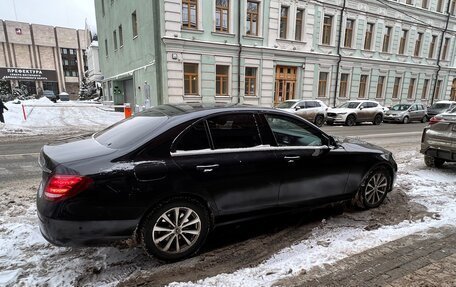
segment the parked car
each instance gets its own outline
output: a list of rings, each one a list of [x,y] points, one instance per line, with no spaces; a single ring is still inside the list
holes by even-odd
[[[397,122],[406,124],[412,121],[421,121],[422,123],[426,122],[428,118],[426,108],[425,106],[419,103],[412,104],[399,104],[395,105],[388,110],[384,115],[383,122]]]
[[[270,108],[233,106],[205,108],[191,105],[162,105],[139,113],[87,138],[65,143],[46,145],[41,150],[39,163],[43,171],[42,181],[37,193],[37,207],[41,232],[50,243],[62,246],[75,246],[96,245],[106,241],[129,238],[135,234],[148,253],[164,260],[177,260],[190,256],[198,251],[214,226],[247,219],[259,213],[265,214],[282,209],[350,200],[363,209],[378,207],[392,188],[396,176],[397,166],[391,153],[379,147],[356,140],[336,140],[298,116]]]
[[[424,128],[421,141],[421,148],[420,152],[424,155],[425,164],[430,167],[441,167],[446,162],[456,162],[456,106],[452,111],[440,114],[432,118],[432,120],[428,126]]]
[[[43,96],[47,97],[50,100],[55,103],[58,99],[59,98],[55,95],[54,91],[50,90],[44,90],[43,92]]]
[[[320,127],[324,125],[325,119],[326,121],[328,107],[322,101],[318,100],[288,100],[276,105],[278,109],[293,113],[304,118],[309,121]]]
[[[371,122],[375,125],[381,124],[383,119],[384,109],[378,102],[369,100],[354,100],[352,101],[348,101],[341,105],[337,108],[330,109],[327,113],[327,124],[332,125],[336,123],[344,124],[348,126],[352,126],[358,123],[365,122]]]
[[[429,119],[438,114],[444,113],[444,112],[452,110],[455,106],[456,108],[456,101],[437,101],[439,102],[435,103],[430,107],[427,110],[428,117]]]

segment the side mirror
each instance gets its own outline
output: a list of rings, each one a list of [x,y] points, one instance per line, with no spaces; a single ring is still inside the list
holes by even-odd
[[[365,107],[361,106],[360,105],[359,110],[363,110],[363,108]]]
[[[296,106],[295,109],[295,111],[297,111],[301,109],[301,107],[300,106]]]

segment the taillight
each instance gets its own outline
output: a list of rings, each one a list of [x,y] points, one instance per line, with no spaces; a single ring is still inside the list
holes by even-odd
[[[53,175],[49,180],[45,188],[44,192],[45,198],[52,201],[56,200],[71,196],[88,188],[88,187],[93,181],[92,179],[87,177],[75,175]]]
[[[440,117],[435,116],[431,118],[429,122],[429,126],[430,125],[443,121],[444,119]]]

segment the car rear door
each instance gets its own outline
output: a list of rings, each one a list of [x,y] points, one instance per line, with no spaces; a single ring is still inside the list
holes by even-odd
[[[345,188],[349,173],[349,159],[343,148],[331,149],[327,146],[328,140],[320,131],[295,118],[271,113],[265,113],[264,116],[276,140],[276,146],[274,150],[277,155],[276,173],[281,174],[281,181],[279,195],[279,205],[286,205],[325,198],[345,196]]]
[[[275,154],[267,147],[263,146],[256,118],[254,113],[224,113],[209,117],[198,124],[200,129],[204,129],[206,134],[186,132],[178,138],[173,146],[172,155],[175,162],[185,173],[189,178],[187,186],[191,188],[196,186],[213,199],[220,214],[236,213],[277,206],[278,191],[280,180],[279,176],[275,174]],[[210,146],[196,146],[197,149],[191,147],[191,143],[207,136]]]

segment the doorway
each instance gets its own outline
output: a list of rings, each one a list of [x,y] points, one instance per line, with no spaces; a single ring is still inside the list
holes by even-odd
[[[125,103],[130,103],[130,106],[133,107],[135,106],[135,99],[133,83],[133,79],[129,79],[124,81],[123,80],[124,99]]]
[[[276,66],[275,90],[274,97],[274,106],[281,102],[295,98],[296,90],[296,80],[297,68],[288,66]]]

